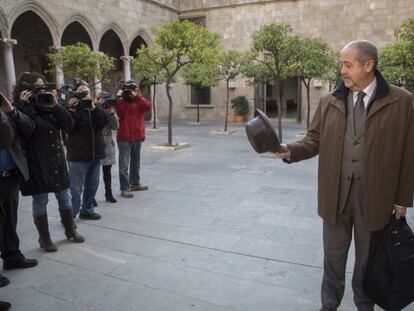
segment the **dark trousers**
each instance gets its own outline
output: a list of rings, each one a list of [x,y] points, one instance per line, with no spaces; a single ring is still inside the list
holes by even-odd
[[[357,195],[354,182],[352,182],[348,197],[347,202],[341,214],[339,215],[337,224],[332,226],[324,221],[323,226],[324,260],[324,271],[321,295],[323,306],[335,309],[339,306],[344,295],[345,283],[345,275],[348,253],[353,234],[354,234],[355,252],[355,261],[352,280],[352,285],[354,296],[354,303],[359,311],[374,311],[374,305],[364,293],[362,288],[364,272],[368,258],[371,233],[366,227],[362,220],[361,208],[358,202]]]
[[[0,177],[0,244],[1,258],[6,259],[22,256],[22,255],[19,249],[19,239],[16,231],[17,223],[17,212],[19,196],[19,188],[22,176],[18,175],[14,175],[7,177]]]
[[[119,157],[119,166],[120,188],[121,191],[129,190],[130,185],[139,185],[140,181],[140,174],[139,176],[140,168],[140,163],[141,141],[132,141],[134,142],[126,141],[118,141]]]
[[[103,175],[103,179],[105,187],[105,193],[111,192],[111,169],[112,165],[105,165],[103,166],[102,167]]]

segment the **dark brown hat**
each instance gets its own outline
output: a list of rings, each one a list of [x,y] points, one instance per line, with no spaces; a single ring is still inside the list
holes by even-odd
[[[278,137],[267,116],[260,110],[256,109],[257,116],[245,125],[248,139],[253,148],[257,153],[274,152],[281,152],[283,151],[280,145]]]

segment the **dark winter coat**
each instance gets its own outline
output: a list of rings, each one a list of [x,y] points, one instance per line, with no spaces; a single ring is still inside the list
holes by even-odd
[[[35,108],[31,105],[23,104],[25,105],[17,104],[18,108],[31,117],[35,124],[35,129],[31,136],[25,141],[25,147],[29,171],[30,180],[22,185],[21,189],[22,195],[34,195],[43,193],[58,192],[68,188],[70,183],[66,161],[60,134],[61,130],[71,130],[73,122],[69,112],[64,108],[60,106],[56,106],[52,108],[43,108],[37,107]]]
[[[8,150],[12,156],[20,172],[23,176],[25,181],[29,179],[29,171],[27,163],[25,151],[23,149],[23,140],[31,136],[35,129],[35,125],[32,119],[28,116],[17,109],[15,109],[12,113],[4,114],[3,111],[1,116],[2,122],[2,128],[0,132],[1,134],[0,145]]]
[[[79,109],[70,112],[74,121],[74,126],[68,134],[67,147],[67,160],[73,162],[88,162],[102,159],[106,157],[103,133],[103,129],[108,122],[108,119],[106,114],[102,108],[98,106],[92,111],[85,109]]]

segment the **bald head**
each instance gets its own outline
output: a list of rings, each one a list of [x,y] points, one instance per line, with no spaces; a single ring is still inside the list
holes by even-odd
[[[365,40],[357,40],[348,43],[345,46],[342,50],[341,53],[347,50],[354,49],[357,51],[357,59],[359,63],[363,65],[364,64],[371,59],[374,63],[373,69],[374,71],[377,69],[378,61],[378,52],[376,47],[372,42]]]

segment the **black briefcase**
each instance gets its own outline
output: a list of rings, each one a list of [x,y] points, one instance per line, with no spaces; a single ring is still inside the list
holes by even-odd
[[[363,286],[365,294],[376,304],[388,311],[396,311],[401,310],[414,301],[414,234],[404,217],[397,221],[393,216],[391,222],[382,230],[374,233],[370,245],[369,259],[367,263]]]

